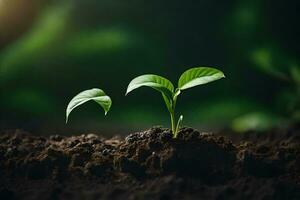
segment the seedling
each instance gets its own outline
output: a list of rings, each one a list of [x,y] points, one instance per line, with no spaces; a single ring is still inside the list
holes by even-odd
[[[70,114],[74,109],[83,104],[91,100],[99,104],[104,110],[106,115],[110,108],[112,104],[112,101],[110,97],[106,95],[104,91],[100,89],[96,88],[94,88],[92,89],[86,90],[81,92],[74,97],[73,98],[69,103],[66,110],[66,123],[68,122],[68,118]]]
[[[180,115],[176,125],[175,114],[175,110],[177,98],[182,91],[193,87],[211,82],[225,77],[222,71],[213,68],[207,67],[199,67],[195,68],[192,68],[184,72],[179,79],[178,86],[175,90],[172,83],[167,79],[163,77],[157,75],[149,74],[139,76],[133,79],[129,84],[127,90],[126,95],[132,91],[138,88],[143,86],[147,86],[152,88],[160,92],[161,92],[163,98],[167,108],[170,114],[171,122],[171,127],[174,139],[176,138],[181,124],[183,119],[183,115]]]

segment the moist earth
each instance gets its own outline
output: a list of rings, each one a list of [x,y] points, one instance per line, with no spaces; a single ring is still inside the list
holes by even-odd
[[[120,137],[106,138],[93,134],[67,137],[58,135],[46,136],[34,136],[21,130],[5,131],[0,134],[0,199],[133,199],[254,199],[258,200],[277,199],[300,199],[300,128],[295,126],[284,130],[274,130],[264,133],[247,133],[239,136],[224,131],[218,134],[202,133],[192,128],[182,128],[176,139],[172,138],[171,130],[159,127],[155,127],[145,131],[131,134],[124,138]]]

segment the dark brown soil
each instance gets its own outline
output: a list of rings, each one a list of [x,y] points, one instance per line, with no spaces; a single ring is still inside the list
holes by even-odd
[[[48,137],[33,136],[18,130],[0,134],[0,199],[158,199],[253,199],[257,200],[278,199],[300,199],[300,129],[294,127],[286,131],[274,130],[264,134],[249,133],[241,137],[225,136],[202,133],[190,128],[182,128],[177,139],[173,139],[169,129],[153,128],[146,131],[132,134],[123,139],[117,138],[106,139],[92,134],[78,136],[66,137],[55,135]],[[228,138],[232,139],[233,143]]]

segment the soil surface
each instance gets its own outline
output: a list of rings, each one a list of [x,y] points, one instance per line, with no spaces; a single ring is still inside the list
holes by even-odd
[[[67,137],[56,135],[46,137],[34,136],[28,133],[18,130],[0,133],[0,199],[126,199],[218,199],[253,199],[257,200],[300,199],[300,128],[296,126],[286,130],[273,130],[266,133],[248,133],[241,136],[225,133],[214,134],[202,133],[190,128],[182,128],[177,139],[173,139],[170,130],[157,127],[141,132],[131,134],[126,137],[103,138],[97,135],[91,134]]]

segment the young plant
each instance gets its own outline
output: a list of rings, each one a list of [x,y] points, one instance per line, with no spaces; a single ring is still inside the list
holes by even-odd
[[[167,79],[163,77],[157,75],[149,74],[139,76],[133,79],[129,84],[127,90],[126,95],[132,91],[138,88],[143,86],[147,86],[152,88],[160,92],[161,92],[163,98],[167,108],[170,114],[171,122],[171,127],[174,139],[177,137],[178,131],[183,119],[183,115],[180,115],[176,125],[175,110],[177,98],[182,91],[193,87],[211,82],[225,77],[222,71],[213,68],[207,67],[199,67],[195,68],[192,68],[184,72],[179,79],[178,86],[175,90],[172,83]]]
[[[74,109],[83,104],[91,100],[99,104],[104,110],[106,115],[110,108],[112,104],[112,101],[110,97],[106,95],[104,91],[100,89],[96,88],[94,88],[92,89],[86,90],[81,92],[74,97],[73,98],[69,103],[66,110],[66,123],[68,122],[68,118],[70,114]]]

